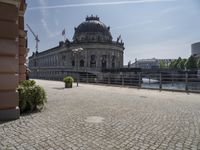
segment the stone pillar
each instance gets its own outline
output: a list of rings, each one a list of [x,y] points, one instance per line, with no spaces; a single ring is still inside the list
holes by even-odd
[[[0,120],[10,120],[19,118],[19,107],[18,109],[19,102],[19,98],[16,89],[18,86],[18,82],[25,79],[25,67],[24,65],[26,53],[26,34],[24,31],[24,22],[23,17],[25,10],[25,1],[23,0],[15,1],[17,0],[0,0]]]
[[[105,54],[107,55],[106,62],[107,60],[107,64],[106,68],[110,68],[111,67],[110,62],[111,53],[109,51]]]
[[[123,52],[120,52],[120,67],[123,67]]]
[[[19,82],[25,80],[26,80],[26,67],[25,67],[27,52],[27,34],[24,30],[24,9],[26,8],[22,8],[26,6],[21,6],[19,12],[18,22],[19,38],[19,45],[18,43],[19,49]]]

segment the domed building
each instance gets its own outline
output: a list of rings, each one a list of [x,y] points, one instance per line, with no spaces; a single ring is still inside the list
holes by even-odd
[[[99,17],[91,15],[89,18],[88,15],[83,23],[74,28],[75,32],[72,41],[67,40],[64,42],[60,42],[59,45],[53,48],[43,51],[39,53],[38,52],[34,53],[29,59],[29,66],[31,70],[31,76],[39,78],[48,78],[48,76],[53,77],[59,76],[61,79],[63,75],[72,72],[87,72],[91,73],[96,74],[100,72],[105,69],[118,69],[123,67],[123,62],[124,44],[120,36],[114,41],[110,31],[110,27],[101,22]]]
[[[90,16],[92,17],[86,17],[86,18],[85,22],[81,23],[76,29],[75,27],[75,33],[73,39],[73,41],[78,43],[99,42],[103,42],[105,43],[112,42],[112,36],[110,32],[110,27],[108,27],[98,19],[100,18],[96,16],[97,17]]]

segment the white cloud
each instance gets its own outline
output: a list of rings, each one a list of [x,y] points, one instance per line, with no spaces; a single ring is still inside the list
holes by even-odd
[[[160,14],[161,16],[167,14],[181,9],[183,7],[177,6],[175,7],[171,7],[163,10]]]
[[[160,29],[162,31],[166,31],[174,29],[176,26],[172,25],[171,26],[167,26]]]
[[[59,21],[55,19],[54,18],[56,26],[59,26]]]
[[[110,5],[115,5],[130,4],[145,3],[161,2],[168,2],[177,1],[175,0],[130,0],[126,1],[122,1],[110,2],[106,2],[90,3],[86,3],[74,4],[58,5],[51,6],[43,5],[36,7],[30,7],[29,10],[45,9],[49,9],[64,8],[79,7],[95,6]],[[42,3],[39,4],[44,4],[43,1],[45,0],[40,0]]]
[[[43,27],[45,30],[49,38],[50,36],[51,38],[56,36],[60,34],[58,31],[52,32],[49,28],[48,24],[46,20],[48,19],[48,11],[45,9],[40,9],[42,16],[41,22],[43,26]],[[39,0],[39,4],[43,7],[47,6],[47,4],[45,0]],[[56,25],[56,22],[55,23]]]
[[[44,9],[39,10],[41,11],[43,19],[44,17],[45,19],[48,15],[48,12]],[[39,0],[39,2],[40,6],[44,7],[48,5],[47,4],[45,0]]]
[[[156,21],[154,20],[147,20],[145,21],[132,24],[128,24],[120,26],[113,27],[112,30],[125,29],[127,28],[136,26],[141,25],[151,24],[152,23]]]
[[[54,37],[60,34],[60,32],[52,32],[49,28],[47,22],[43,19],[41,19],[41,22],[46,32],[49,37]]]

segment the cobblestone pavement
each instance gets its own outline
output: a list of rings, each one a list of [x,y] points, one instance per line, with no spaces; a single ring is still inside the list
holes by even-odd
[[[119,150],[146,149],[150,150],[159,149],[200,149],[200,95],[196,94],[191,94],[171,92],[162,92],[150,90],[141,90],[137,89],[116,87],[81,84],[78,88],[75,86],[71,89],[64,89],[64,85],[62,82],[37,80],[37,83],[43,86],[47,92],[48,98],[48,102],[45,108],[42,112],[23,116],[18,120],[4,123],[0,123],[0,150],[12,149],[27,150],[43,150],[41,149],[56,150]]]

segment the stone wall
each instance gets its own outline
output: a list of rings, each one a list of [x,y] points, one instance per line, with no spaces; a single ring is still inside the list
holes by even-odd
[[[24,64],[26,60],[26,33],[24,30],[24,14],[26,5],[24,0],[15,1],[17,0],[0,0],[0,120],[6,120],[15,119],[19,118],[19,107],[18,109],[19,102],[19,98],[16,89],[20,81],[25,80],[26,76],[25,75],[26,68],[25,68]]]

